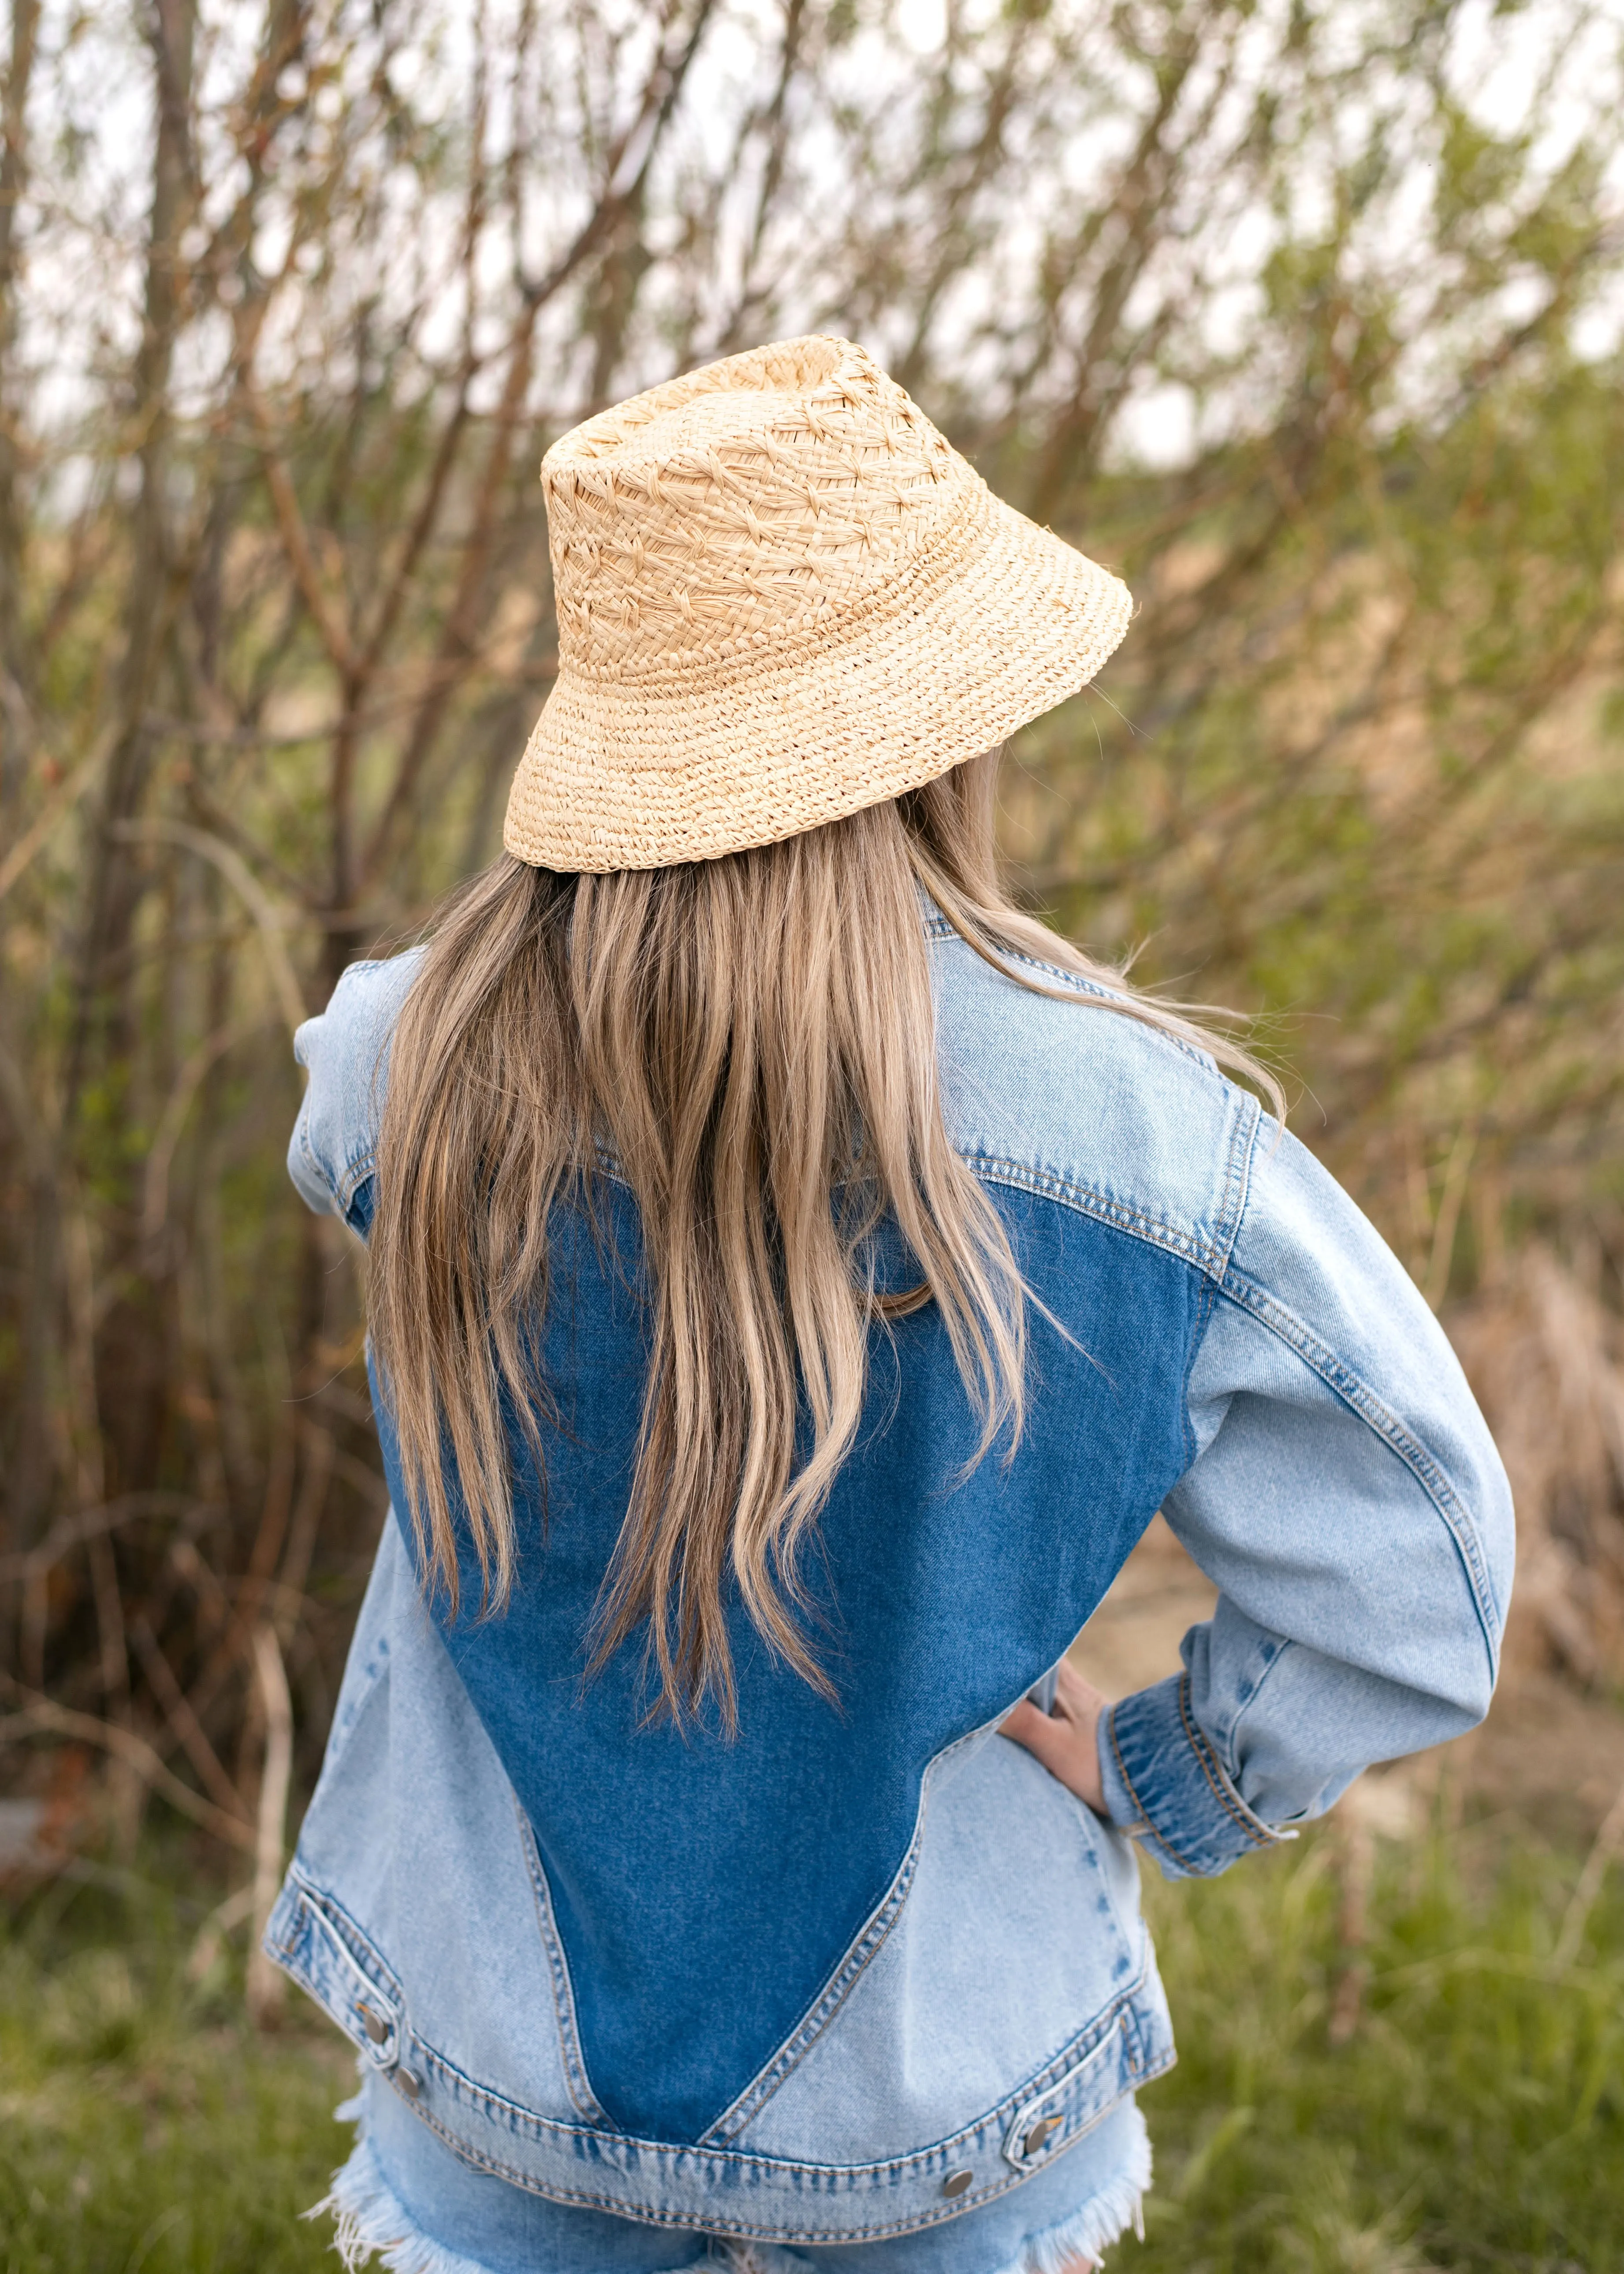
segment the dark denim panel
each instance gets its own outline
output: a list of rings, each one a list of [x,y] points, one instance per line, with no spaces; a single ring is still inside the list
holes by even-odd
[[[995,1451],[962,1483],[976,1431],[937,1316],[929,1310],[875,1335],[868,1419],[805,1562],[823,1661],[840,1693],[835,1707],[771,1658],[736,1604],[731,1618],[739,1681],[740,1736],[641,1724],[651,1697],[635,1643],[584,1689],[584,1637],[627,1501],[646,1359],[635,1209],[618,1186],[609,1205],[610,1258],[579,1220],[560,1212],[543,1363],[562,1422],[546,1434],[545,1489],[515,1430],[520,1578],[506,1613],[481,1621],[478,1568],[464,1556],[462,1615],[442,1623],[450,1653],[534,1827],[569,1967],[591,2089],[617,2124],[665,2139],[697,2141],[791,2032],[889,1889],[913,1838],[924,1768],[943,1748],[986,1723],[1059,1657],[1086,1619],[1187,1459],[1184,1388],[1192,1342],[1206,1314],[1204,1282],[1192,1265],[1045,1196],[1000,1187],[994,1193],[1031,1287],[1074,1339],[1070,1342],[1032,1306],[1031,1401],[1026,1434],[1011,1463]],[[378,1398],[392,1495],[403,1501],[382,1398]]]

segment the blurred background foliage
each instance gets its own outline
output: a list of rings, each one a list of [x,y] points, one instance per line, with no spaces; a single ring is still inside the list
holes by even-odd
[[[1603,1698],[1624,1679],[1624,83],[1620,0],[13,0],[0,125],[0,1767],[34,1831],[90,1808],[127,1858],[153,1796],[253,1865],[234,1929],[262,1908],[319,1751],[383,1502],[359,1362],[362,1295],[344,1233],[304,1213],[281,1165],[299,1092],[288,1038],[350,960],[410,937],[447,885],[495,853],[507,779],[556,666],[538,456],[585,412],[699,360],[793,331],[834,329],[868,343],[1009,497],[1127,576],[1139,615],[1098,689],[1019,737],[1007,765],[1006,841],[1024,894],[1065,929],[1147,980],[1254,1019],[1295,1099],[1294,1125],[1356,1191],[1446,1318],[1500,1435],[1518,1489],[1524,1548],[1513,1667]]]

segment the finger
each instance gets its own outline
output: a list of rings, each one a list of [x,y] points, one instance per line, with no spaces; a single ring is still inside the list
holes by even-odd
[[[1108,1696],[1094,1686],[1068,1659],[1062,1661],[1056,1671],[1056,1707],[1076,1720],[1096,1718],[1111,1702]]]
[[[1028,1700],[1022,1700],[1007,1717],[1001,1726],[1002,1733],[1030,1751],[1051,1773],[1057,1773],[1073,1736],[1069,1724],[1044,1714]]]

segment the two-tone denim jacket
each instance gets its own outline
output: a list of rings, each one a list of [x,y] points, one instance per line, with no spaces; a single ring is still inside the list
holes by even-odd
[[[1067,2155],[1175,2057],[1168,2013],[1138,1902],[1137,1847],[1170,1875],[1215,1872],[1326,1810],[1362,1768],[1464,1731],[1488,1706],[1512,1572],[1512,1513],[1503,1470],[1453,1353],[1407,1274],[1329,1175],[1200,1052],[1114,1007],[1091,985],[1044,968],[1041,995],[996,970],[929,916],[944,1107],[951,1138],[999,1212],[1032,1294],[1027,1420],[1017,1449],[966,1470],[976,1429],[934,1306],[874,1329],[867,1418],[804,1564],[831,1704],[773,1658],[734,1607],[739,1734],[648,1724],[645,1659],[635,1643],[589,1681],[583,1643],[625,1509],[648,1351],[635,1206],[611,1180],[608,1246],[560,1209],[540,1352],[559,1419],[545,1432],[545,1480],[512,1431],[519,1576],[506,1612],[483,1620],[471,1565],[455,1621],[423,1596],[407,1525],[387,1522],[316,1791],[267,1943],[431,2130],[467,2163],[554,2201],[762,2242],[852,2241],[907,2234],[986,2205],[1042,2172],[1064,2211]],[[1215,1615],[1184,1638],[1183,1673],[1119,1701],[1101,1726],[1108,1826],[997,1729],[1011,1705],[1045,1684],[1157,1510],[1220,1591]],[[311,1077],[289,1157],[300,1193],[366,1233],[388,1034],[418,962],[415,953],[353,968],[297,1045]],[[1142,2133],[1116,2127],[1133,2172],[1074,2158],[1080,2198],[1143,2183]],[[402,1501],[385,1402],[374,1396],[395,1508]]]

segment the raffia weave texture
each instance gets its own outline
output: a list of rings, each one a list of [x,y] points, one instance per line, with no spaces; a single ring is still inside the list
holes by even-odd
[[[566,433],[543,460],[559,628],[560,674],[512,784],[504,843],[522,861],[568,872],[659,867],[771,843],[912,789],[993,744],[1086,684],[1126,631],[1132,600],[1116,578],[1004,503],[861,348],[812,335],[730,358],[625,402]]]

